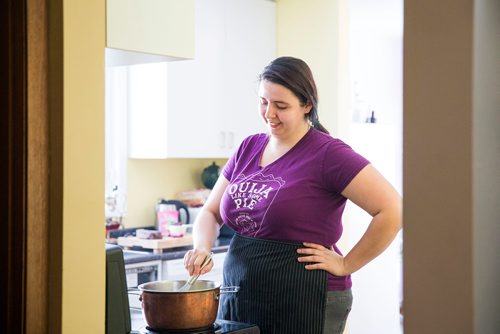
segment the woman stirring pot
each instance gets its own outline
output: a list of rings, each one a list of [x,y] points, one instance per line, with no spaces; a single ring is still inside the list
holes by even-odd
[[[260,115],[268,128],[268,133],[252,135],[246,138],[225,166],[208,199],[197,217],[193,231],[194,248],[185,255],[184,262],[189,274],[198,274],[204,259],[210,252],[221,225],[226,224],[236,232],[231,242],[224,264],[224,286],[241,286],[238,294],[221,295],[218,318],[257,324],[263,333],[342,333],[352,304],[351,275],[384,251],[391,243],[401,227],[401,200],[399,194],[383,176],[364,158],[339,139],[333,138],[318,120],[318,100],[316,86],[308,65],[300,59],[280,56],[265,67],[259,78]],[[347,254],[343,255],[336,245],[342,234],[342,213],[348,199],[369,213],[373,218],[362,238]],[[208,272],[213,266],[211,262],[200,274]]]

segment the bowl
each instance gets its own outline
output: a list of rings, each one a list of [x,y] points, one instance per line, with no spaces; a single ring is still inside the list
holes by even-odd
[[[172,237],[176,238],[182,237],[186,234],[187,226],[186,224],[181,224],[177,225],[169,225],[168,228],[169,236]]]

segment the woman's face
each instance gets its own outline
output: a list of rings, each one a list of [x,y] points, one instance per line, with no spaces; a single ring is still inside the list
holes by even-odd
[[[264,80],[260,82],[259,91],[259,101],[260,113],[267,126],[270,131],[271,135],[284,139],[291,138],[295,135],[302,135],[309,127],[305,116],[311,109],[311,105],[302,106],[299,99],[287,88],[281,85],[268,81]]]

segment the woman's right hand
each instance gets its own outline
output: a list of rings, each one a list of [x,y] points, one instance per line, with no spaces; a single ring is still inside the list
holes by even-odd
[[[210,253],[210,251],[203,249],[192,249],[187,252],[184,257],[184,265],[190,276],[196,275],[198,274],[202,275],[208,272],[212,269],[214,265],[213,260],[211,261],[200,271],[200,268],[205,259]]]

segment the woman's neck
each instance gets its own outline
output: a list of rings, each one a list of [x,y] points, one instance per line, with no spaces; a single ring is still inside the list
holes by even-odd
[[[269,143],[273,146],[277,148],[288,148],[288,149],[292,147],[304,137],[308,131],[309,131],[310,127],[308,123],[305,123],[303,127],[302,127],[291,135],[286,137],[279,137],[271,135]]]

